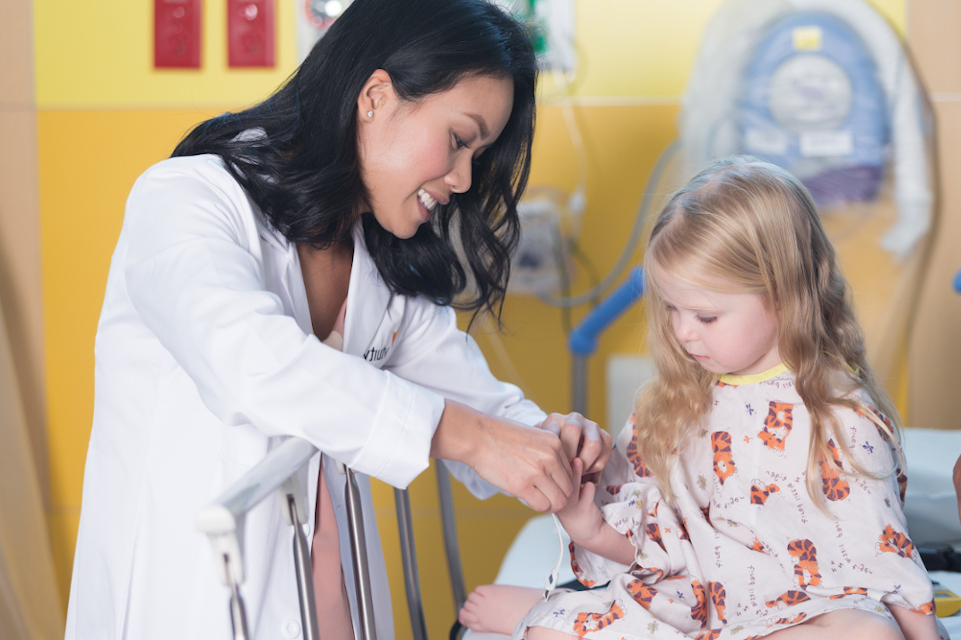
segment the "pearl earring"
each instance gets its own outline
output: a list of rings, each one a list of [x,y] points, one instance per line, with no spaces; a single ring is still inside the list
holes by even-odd
[[[371,110],[369,110],[366,115],[367,115],[368,118],[371,118],[373,115],[373,111]]]

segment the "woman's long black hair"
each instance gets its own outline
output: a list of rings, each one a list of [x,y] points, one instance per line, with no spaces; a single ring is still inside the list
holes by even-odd
[[[519,227],[516,206],[528,179],[535,113],[536,60],[527,28],[487,0],[355,0],[322,38],[292,77],[268,100],[242,112],[225,114],[197,125],[174,150],[173,157],[216,153],[270,222],[290,242],[323,247],[349,239],[357,211],[367,207],[367,191],[362,179],[357,146],[357,97],[375,69],[386,70],[400,99],[413,101],[451,88],[462,78],[477,74],[513,79],[514,91],[512,112],[503,133],[474,164],[471,188],[435,210],[430,223],[422,225],[414,236],[403,241],[381,227],[370,212],[361,214],[366,244],[382,278],[394,293],[409,296],[423,295],[435,302],[477,312],[486,308],[499,317],[510,269],[510,256],[518,241]],[[455,248],[459,238],[476,293],[468,298],[460,297],[469,279]],[[259,128],[263,133],[239,135]]]

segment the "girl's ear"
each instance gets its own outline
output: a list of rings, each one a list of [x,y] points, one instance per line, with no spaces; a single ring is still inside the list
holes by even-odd
[[[390,75],[382,69],[378,69],[373,72],[364,85],[358,97],[357,103],[359,123],[373,120],[381,110],[387,105],[389,100],[393,100],[395,96]]]

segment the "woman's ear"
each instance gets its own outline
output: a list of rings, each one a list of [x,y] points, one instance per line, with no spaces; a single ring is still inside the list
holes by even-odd
[[[358,97],[358,118],[360,122],[370,121],[375,118],[381,109],[387,105],[389,100],[394,98],[391,76],[382,69],[376,69],[365,83]]]

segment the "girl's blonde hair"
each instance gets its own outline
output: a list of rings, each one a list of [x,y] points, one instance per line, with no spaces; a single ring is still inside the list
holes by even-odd
[[[807,468],[807,489],[815,503],[821,505],[819,465],[824,462],[838,468],[826,442],[846,443],[850,438],[841,431],[833,409],[841,406],[864,413],[897,441],[887,426],[856,400],[853,392],[863,387],[879,410],[899,425],[896,409],[875,380],[866,360],[862,334],[853,310],[849,290],[809,192],[793,175],[776,166],[750,157],[738,156],[718,161],[700,173],[670,199],[654,223],[645,258],[648,285],[649,347],[659,375],[642,391],[635,408],[638,444],[646,463],[670,496],[669,472],[675,456],[695,432],[701,428],[713,403],[713,390],[719,380],[688,355],[674,335],[671,317],[653,274],[661,271],[694,285],[719,291],[719,281],[731,284],[723,291],[760,294],[775,311],[778,324],[778,351],[783,362],[796,376],[796,389],[811,417],[810,453]],[[856,472],[865,473],[864,469],[848,456]]]

